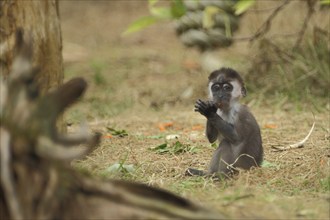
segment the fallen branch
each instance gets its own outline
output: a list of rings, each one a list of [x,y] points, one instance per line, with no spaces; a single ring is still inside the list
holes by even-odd
[[[283,151],[293,149],[302,148],[307,140],[308,140],[314,129],[315,125],[315,119],[313,123],[313,124],[309,132],[306,137],[302,140],[296,143],[292,144],[288,146],[279,147],[273,146],[271,147],[275,150],[272,150],[276,152],[280,151]]]

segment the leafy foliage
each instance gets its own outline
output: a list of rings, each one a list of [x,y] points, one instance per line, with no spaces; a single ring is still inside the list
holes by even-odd
[[[249,8],[253,6],[256,2],[255,0],[242,0],[238,1],[234,7],[235,9],[235,13],[236,15],[240,15],[247,11]]]
[[[128,136],[128,134],[126,130],[117,130],[113,128],[109,127],[107,127],[107,129],[113,136],[117,136],[122,137]]]
[[[123,34],[123,35],[127,35],[141,30],[157,22],[159,19],[153,16],[145,16],[140,18],[131,24],[129,26],[125,31]]]
[[[149,9],[150,15],[148,16],[142,17],[137,20],[131,24],[129,26],[125,31],[123,34],[124,35],[130,34],[141,30],[157,22],[165,20],[171,20],[179,18],[183,15],[184,15],[186,11],[186,7],[184,5],[183,0],[171,0],[170,5],[169,7],[160,6],[156,6],[159,1],[160,0],[149,0]]]
[[[330,0],[320,0],[321,5],[330,5]]]
[[[263,95],[267,95],[267,97],[272,97],[276,96],[283,97],[292,101],[296,100],[301,102],[301,100],[313,102],[315,101],[315,97],[327,97],[329,94],[330,79],[329,78],[330,71],[329,60],[329,50],[327,46],[327,33],[322,30],[315,29],[312,37],[307,39],[297,50],[291,50],[290,45],[276,44],[266,39],[259,42],[259,49],[250,71],[252,73],[247,75],[247,81],[254,82],[254,84],[249,84],[249,89],[257,91]],[[263,90],[260,92],[260,88]]]
[[[174,154],[178,154],[188,152],[193,153],[197,151],[197,148],[188,144],[184,144],[179,141],[173,142],[175,143],[170,144],[166,142],[153,148],[150,148],[150,150],[154,151],[160,154],[167,153]]]
[[[131,164],[127,165],[122,163],[115,163],[112,165],[107,168],[106,167],[106,172],[113,173],[117,173],[117,172],[125,174],[127,173],[131,173],[135,170],[133,165]]]

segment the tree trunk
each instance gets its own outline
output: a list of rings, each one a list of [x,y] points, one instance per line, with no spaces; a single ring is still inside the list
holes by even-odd
[[[33,58],[32,62],[34,66],[38,66],[40,71],[37,77],[37,81],[41,88],[41,94],[45,94],[49,89],[58,87],[58,85],[62,83],[63,79],[62,39],[59,16],[58,1],[56,0],[25,1],[19,0],[1,0],[0,5],[0,74],[6,79],[11,70],[13,59],[15,55],[15,35],[17,30],[22,29],[24,34],[25,41],[29,38],[31,38],[33,45]]]

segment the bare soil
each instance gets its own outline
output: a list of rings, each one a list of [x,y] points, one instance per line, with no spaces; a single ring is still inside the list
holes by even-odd
[[[206,86],[208,73],[201,68],[197,51],[185,48],[176,37],[173,25],[169,23],[161,23],[136,34],[124,37],[120,35],[131,22],[144,15],[148,15],[146,2],[142,1],[62,1],[60,3],[64,46],[65,72],[65,80],[77,76],[82,76],[89,82],[89,88],[83,100],[70,110],[65,117],[68,124],[68,130],[73,133],[86,123],[91,131],[101,131],[103,135],[102,143],[94,152],[83,160],[74,162],[73,166],[101,178],[122,178],[164,188],[177,193],[207,207],[215,209],[234,218],[289,219],[330,219],[330,186],[329,105],[316,108],[308,103],[302,103],[299,108],[282,100],[272,105],[264,104],[257,94],[248,94],[249,98],[244,101],[255,115],[262,131],[265,162],[264,167],[242,172],[233,179],[221,182],[206,178],[184,176],[185,170],[189,167],[205,169],[214,149],[207,141],[204,135],[205,119],[193,111],[193,104],[197,98],[207,99]],[[247,61],[248,46],[241,44],[242,50],[237,50],[237,44],[232,48],[221,51],[221,57],[225,57],[232,67],[244,73],[245,65],[250,65]],[[285,146],[299,141],[306,136],[313,123],[313,113],[316,125],[313,133],[303,148],[280,152],[274,152],[271,146]],[[152,149],[167,142],[169,148],[178,141],[185,152],[166,152],[162,154]],[[110,167],[116,163],[133,166],[133,172],[109,172]],[[126,131],[128,135],[121,137],[111,134],[110,128]],[[166,140],[167,135],[178,135],[177,139]]]

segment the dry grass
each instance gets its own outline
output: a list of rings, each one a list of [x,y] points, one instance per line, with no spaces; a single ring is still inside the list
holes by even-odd
[[[277,111],[272,113],[260,111],[256,111],[262,130],[265,152],[265,160],[269,163],[264,168],[243,172],[233,180],[222,182],[215,182],[209,178],[191,177],[185,177],[184,173],[187,167],[205,168],[211,156],[213,149],[207,142],[203,130],[194,130],[195,126],[204,123],[204,118],[186,108],[178,112],[179,109],[168,111],[167,115],[163,117],[164,112],[153,112],[142,110],[133,115],[129,112],[95,124],[91,123],[92,130],[102,130],[107,133],[105,127],[113,125],[117,125],[119,129],[126,128],[129,135],[125,137],[104,138],[102,145],[83,161],[75,162],[75,166],[89,171],[104,178],[123,178],[142,182],[152,185],[169,189],[197,201],[206,206],[211,206],[219,210],[225,210],[235,217],[253,217],[285,218],[289,217],[294,218],[299,216],[307,218],[324,218],[328,215],[329,185],[329,135],[325,129],[329,123],[323,119],[328,117],[323,113],[316,115],[316,129],[304,148],[281,152],[273,152],[270,146],[293,143],[303,138],[309,129],[312,119],[310,113],[302,113],[296,116],[294,113]],[[179,141],[190,146],[195,146],[197,151],[192,153],[188,152],[177,154],[159,154],[149,149],[165,142],[165,138],[154,139],[169,134],[180,134]],[[127,165],[134,165],[135,170],[132,174],[122,173],[110,173],[106,169],[120,160]],[[160,131],[157,125],[167,121],[175,122],[173,127],[165,131]],[[274,120],[277,121],[277,128],[264,128]],[[257,206],[266,211],[257,213],[249,212]],[[269,209],[278,212],[270,216]]]
[[[123,178],[165,188],[180,194],[208,207],[223,211],[235,218],[304,219],[329,219],[330,185],[329,106],[324,105],[329,101],[314,99],[320,105],[316,108],[308,103],[300,103],[300,108],[284,99],[276,100],[272,103],[263,103],[262,94],[250,94],[247,100],[261,127],[265,152],[265,167],[243,172],[232,180],[218,182],[208,178],[184,176],[187,167],[206,168],[214,148],[207,141],[204,135],[204,118],[193,111],[193,104],[196,98],[206,98],[205,85],[208,75],[199,68],[197,52],[185,49],[175,37],[173,28],[167,24],[160,24],[128,38],[121,38],[120,34],[130,22],[148,12],[137,2],[120,4],[115,1],[95,3],[86,2],[74,3],[62,2],[62,24],[64,41],[73,42],[82,46],[81,54],[73,53],[76,49],[66,53],[78,55],[84,61],[66,65],[66,79],[78,75],[86,78],[90,87],[81,103],[69,111],[65,118],[72,124],[69,128],[69,132],[75,132],[82,123],[86,122],[92,131],[98,130],[104,133],[102,144],[93,153],[81,161],[76,161],[72,164],[78,169],[84,170],[102,178]],[[166,135],[179,134],[179,142],[193,150],[181,153],[166,153],[160,154],[149,149],[165,143]],[[273,152],[271,146],[282,146],[300,141],[308,132],[313,122],[313,112],[315,116],[316,128],[303,148],[280,152]],[[241,52],[228,49],[225,54],[234,68],[244,71],[244,66],[248,64]],[[117,163],[123,165],[133,165],[134,172],[110,172],[108,168]],[[128,136],[122,137],[110,136],[109,128],[127,131]],[[173,126],[166,128],[163,132],[159,128],[159,123],[173,122]],[[181,95],[190,88],[193,92],[190,97]],[[167,140],[169,146],[177,140]]]

